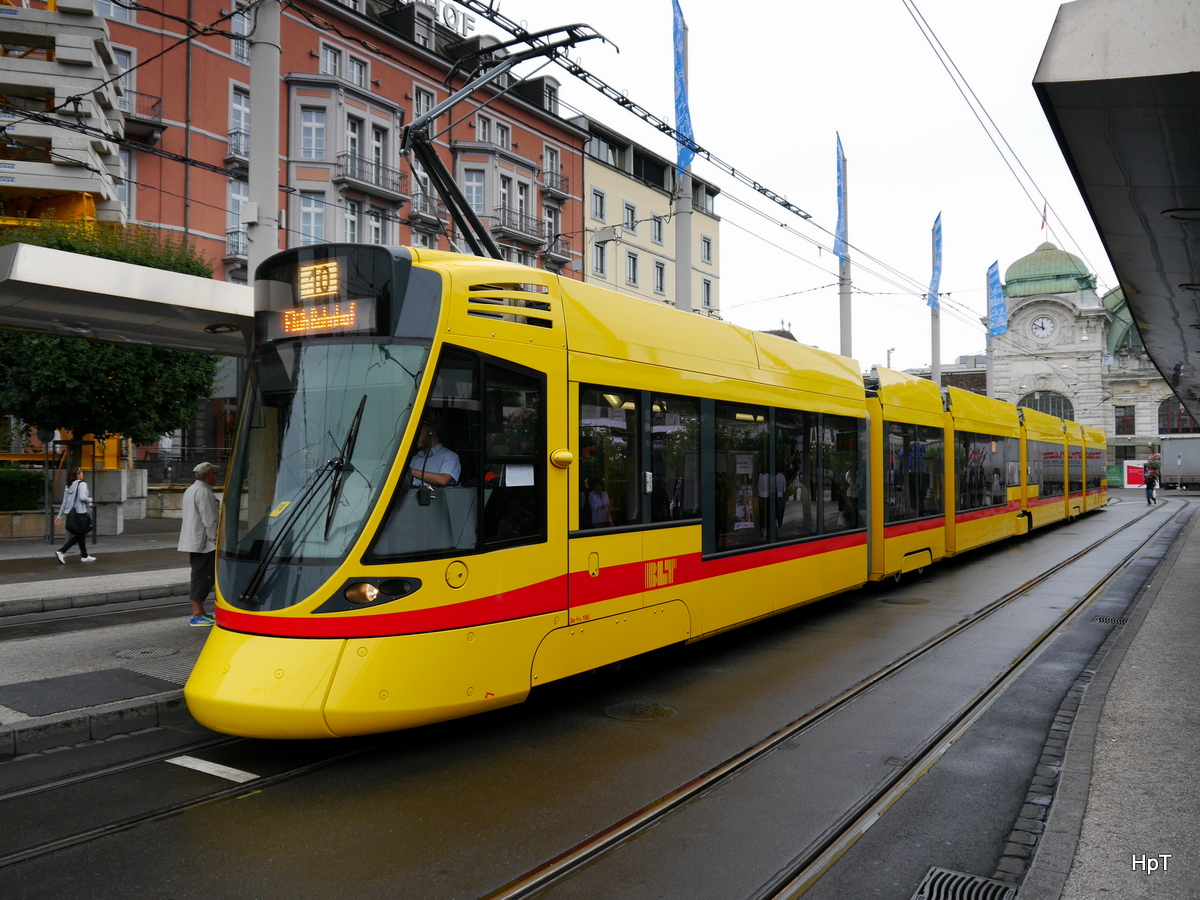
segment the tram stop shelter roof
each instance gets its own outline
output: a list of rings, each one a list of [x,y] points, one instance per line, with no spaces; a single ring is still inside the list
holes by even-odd
[[[1193,0],[1078,0],[1061,6],[1034,80],[1034,88],[1102,239],[1146,349],[1158,369],[1192,415],[1200,417],[1200,221],[1200,45],[1200,22]]]
[[[246,356],[253,323],[253,290],[242,285],[19,243],[0,246],[0,328],[93,339],[119,343],[135,343],[228,356]]]

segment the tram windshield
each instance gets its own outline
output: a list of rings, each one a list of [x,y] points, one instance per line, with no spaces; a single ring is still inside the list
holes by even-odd
[[[337,563],[345,556],[374,505],[397,451],[429,353],[427,345],[393,340],[354,339],[279,343],[265,346],[253,357],[243,423],[226,493],[222,557],[259,565],[258,578],[269,564]],[[238,566],[237,584],[223,586],[226,594],[244,591],[255,567]]]

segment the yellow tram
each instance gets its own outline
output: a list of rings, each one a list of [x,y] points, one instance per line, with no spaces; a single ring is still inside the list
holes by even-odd
[[[1088,461],[1088,492],[1059,497],[1059,518],[1104,504],[1103,474],[1092,489],[1092,454],[1103,463],[1103,435],[1057,419],[887,370],[868,391],[854,360],[506,262],[420,249],[334,244],[284,250],[257,272],[255,343],[235,452],[228,470],[218,558],[217,621],[184,692],[194,718],[217,731],[257,737],[308,738],[383,732],[520,703],[533,687],[671,644],[694,640],[883,578],[923,569],[938,559],[1054,521],[1047,502],[1066,483],[1072,451]]]

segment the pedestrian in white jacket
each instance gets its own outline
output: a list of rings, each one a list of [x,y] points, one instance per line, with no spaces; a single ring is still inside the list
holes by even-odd
[[[177,549],[189,554],[190,570],[190,598],[193,611],[188,623],[192,626],[203,627],[215,625],[214,615],[205,612],[204,604],[215,583],[216,540],[219,504],[214,491],[219,466],[206,461],[194,467],[196,481],[186,491],[183,498],[181,531]]]

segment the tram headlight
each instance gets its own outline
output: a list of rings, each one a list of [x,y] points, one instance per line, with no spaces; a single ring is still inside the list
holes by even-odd
[[[367,605],[375,601],[380,595],[380,591],[374,584],[365,583],[355,583],[345,588],[344,595],[347,601],[353,604],[360,605]]]

